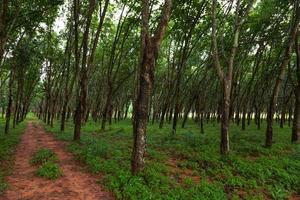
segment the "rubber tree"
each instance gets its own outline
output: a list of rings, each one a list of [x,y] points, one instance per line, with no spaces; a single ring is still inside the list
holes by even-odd
[[[276,81],[272,91],[272,94],[269,102],[267,114],[267,123],[266,136],[265,145],[266,147],[270,147],[272,146],[273,138],[273,125],[275,110],[275,105],[276,107],[278,97],[282,83],[285,77],[286,71],[287,66],[290,61],[292,50],[295,40],[296,35],[300,21],[300,1],[296,0],[294,3],[295,8],[294,17],[291,18],[291,23],[290,21],[291,27],[288,36],[284,53],[283,58],[279,66],[279,73],[276,79]]]
[[[139,84],[137,90],[137,94],[134,105],[133,133],[134,141],[132,154],[131,165],[132,174],[136,174],[141,171],[144,167],[144,158],[146,150],[146,133],[148,116],[149,102],[151,96],[153,85],[155,64],[158,57],[160,46],[167,27],[171,11],[172,4],[172,0],[165,0],[159,20],[159,21],[155,29],[154,34],[150,32],[149,22],[150,18],[150,5],[149,0],[142,0],[142,11],[141,34],[141,61],[139,75]]]
[[[244,22],[246,17],[247,17],[251,7],[252,7],[253,1],[250,1],[247,5],[246,11],[242,12],[241,5],[241,1],[239,0],[236,2],[235,19],[234,26],[232,47],[227,62],[226,60],[227,66],[227,72],[221,66],[221,62],[219,57],[219,53],[217,41],[217,23],[216,16],[217,0],[213,0],[212,3],[212,55],[213,63],[222,86],[223,97],[222,98],[222,109],[221,132],[221,139],[220,150],[221,154],[228,154],[230,149],[229,144],[229,127],[230,115],[231,97],[233,77],[235,59],[237,52],[238,47],[241,28]]]
[[[76,105],[75,116],[75,122],[74,135],[73,139],[76,140],[80,140],[80,136],[82,117],[86,106],[87,90],[88,73],[87,64],[87,55],[88,51],[89,35],[90,27],[93,13],[95,9],[95,4],[96,4],[95,0],[89,0],[88,12],[86,17],[84,31],[82,41],[82,56],[81,63],[80,74],[78,82],[78,89]],[[75,30],[75,34],[77,38],[79,34],[78,31],[79,5],[79,1],[75,0],[74,1],[74,6]],[[80,58],[78,50],[78,42],[76,45],[77,53],[76,51],[77,55],[75,55],[76,65],[79,66],[80,62]]]
[[[297,84],[294,90],[295,96],[294,116],[293,122],[292,135],[292,142],[299,142],[300,136],[300,46],[299,39],[300,33],[299,35],[299,30],[298,28],[298,33],[295,42],[296,59],[297,59],[296,64],[297,68],[296,71],[297,81],[296,85]]]

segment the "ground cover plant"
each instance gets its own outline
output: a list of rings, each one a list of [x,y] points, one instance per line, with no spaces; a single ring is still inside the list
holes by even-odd
[[[55,134],[57,138],[71,142],[68,148],[81,161],[86,164],[88,170],[95,174],[100,173],[106,175],[100,182],[113,192],[118,199],[224,199],[228,198],[235,199],[286,199],[298,194],[300,190],[299,172],[300,168],[300,145],[292,144],[288,141],[290,128],[275,126],[275,133],[277,139],[272,149],[265,148],[263,144],[264,132],[256,128],[253,123],[241,132],[241,126],[231,125],[231,132],[232,150],[231,154],[225,157],[220,156],[218,149],[219,142],[216,139],[219,127],[211,123],[205,124],[205,133],[201,135],[198,125],[190,121],[186,127],[178,130],[175,136],[171,134],[169,125],[162,129],[158,129],[158,124],[150,125],[149,129],[147,149],[147,160],[144,172],[135,176],[131,176],[130,169],[130,159],[133,140],[132,140],[130,120],[124,120],[112,125],[106,132],[100,130],[99,124],[89,121],[83,128],[82,139],[80,143],[72,142],[72,132],[73,126],[69,123],[64,132],[59,131],[59,125],[52,127],[46,126],[47,130]]]
[[[58,164],[52,161],[48,161],[41,164],[41,165],[38,169],[36,173],[38,176],[43,177],[47,179],[53,180],[56,179],[62,175],[62,172]]]
[[[114,0],[46,0],[42,1],[2,0],[0,4],[0,112],[3,120],[0,150],[4,160],[10,159],[18,137],[12,134],[26,118],[31,118],[21,143],[25,152],[17,151],[15,173],[6,179],[19,190],[7,190],[6,194],[27,194],[26,188],[21,186],[28,181],[18,172],[39,166],[38,175],[56,179],[60,174],[59,166],[65,169],[65,162],[58,163],[46,149],[32,159],[30,166],[19,163],[30,164],[29,154],[42,144],[68,159],[73,167],[70,171],[64,170],[65,174],[60,180],[51,182],[54,189],[59,188],[62,180],[67,185],[60,199],[73,199],[75,193],[82,194],[83,198],[98,199],[102,196],[110,200],[113,191],[116,199],[300,199],[299,184],[300,104],[300,0]],[[59,139],[65,140],[68,148],[89,172],[81,173],[71,156],[64,148],[65,143],[53,140],[37,122],[37,118],[52,133]],[[44,198],[51,198],[55,195],[46,187],[42,189]],[[1,190],[7,188],[2,169]],[[43,179],[36,177],[33,186],[42,185]],[[99,173],[105,175],[96,186],[95,181]],[[76,181],[81,187],[74,187],[69,180]],[[32,200],[38,197],[32,191]],[[103,185],[112,192],[104,191]]]
[[[50,149],[44,148],[40,148],[35,152],[30,161],[30,164],[39,166],[36,172],[36,173],[38,176],[53,180],[56,179],[62,175],[62,172],[58,164],[57,163],[58,159],[56,154]]]
[[[33,165],[40,165],[46,162],[52,161],[53,162],[57,161],[57,159],[58,159],[56,155],[52,150],[45,148],[41,148],[37,150],[32,157],[31,161],[29,162]]]
[[[10,174],[11,174],[11,170],[13,165],[14,157],[14,152],[16,147],[20,140],[21,136],[22,135],[24,131],[26,126],[26,122],[22,122],[18,127],[12,130],[10,134],[6,135],[3,130],[3,128],[0,132],[0,196],[5,190],[9,186],[7,183],[5,177]],[[6,122],[2,119],[0,119],[0,126],[3,126]]]

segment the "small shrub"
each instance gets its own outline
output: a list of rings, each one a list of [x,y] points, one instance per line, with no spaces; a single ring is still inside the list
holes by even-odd
[[[282,200],[287,198],[287,194],[286,190],[279,185],[280,186],[276,186],[276,185],[274,186],[269,186],[268,189],[270,193],[272,198],[275,199],[281,200],[282,198]]]
[[[34,165],[40,165],[48,161],[53,161],[53,162],[57,161],[57,157],[53,151],[49,149],[43,148],[40,149],[35,153],[30,161],[31,164]]]
[[[101,166],[100,159],[97,157],[93,158],[90,158],[86,160],[86,162],[89,168],[89,172],[90,171],[95,174],[100,172],[101,168]]]
[[[62,175],[59,165],[56,163],[58,160],[57,156],[52,150],[45,148],[40,148],[33,156],[30,162],[33,165],[37,165],[41,166],[37,169],[36,174],[41,177],[52,180],[56,179],[60,176]]]
[[[4,193],[4,192],[7,188],[8,186],[6,182],[5,184],[4,178],[0,173],[0,195]]]
[[[189,186],[193,186],[194,185],[194,181],[189,177],[188,177],[183,180],[184,184],[185,185]]]
[[[52,180],[56,179],[62,175],[61,171],[58,165],[59,164],[53,163],[55,162],[47,161],[49,162],[45,162],[37,171],[37,174],[38,176],[46,178]]]

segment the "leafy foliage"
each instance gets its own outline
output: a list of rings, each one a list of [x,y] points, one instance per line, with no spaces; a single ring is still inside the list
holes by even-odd
[[[62,175],[62,174],[61,170],[59,166],[56,162],[58,161],[57,155],[50,149],[44,148],[39,148],[34,154],[30,162],[33,165],[39,165],[39,167],[36,172],[37,175],[51,180],[56,179]]]
[[[43,163],[36,172],[38,176],[46,178],[52,180],[56,179],[62,175],[61,169],[60,168],[58,164],[53,162],[54,161],[48,161],[44,163]]]
[[[34,165],[40,165],[45,163],[49,161],[53,162],[57,161],[57,157],[53,151],[49,149],[43,148],[41,148],[36,152],[35,153],[30,161],[31,164]]]

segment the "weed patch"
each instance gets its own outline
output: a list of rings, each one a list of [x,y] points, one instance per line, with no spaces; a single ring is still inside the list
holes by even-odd
[[[222,158],[219,153],[219,127],[209,123],[205,125],[205,134],[201,134],[198,125],[190,121],[184,129],[178,129],[175,137],[170,134],[171,127],[168,123],[163,129],[159,129],[158,124],[148,125],[146,163],[144,171],[136,176],[132,176],[130,170],[130,163],[133,140],[132,135],[132,126],[130,120],[124,120],[114,124],[105,132],[99,132],[100,124],[89,121],[82,129],[82,138],[80,143],[72,143],[73,124],[68,122],[65,133],[59,132],[59,122],[53,128],[46,126],[46,129],[54,134],[57,138],[69,141],[68,149],[82,162],[86,165],[88,170],[95,174],[100,173],[105,176],[100,182],[113,192],[117,199],[135,200],[160,199],[175,200],[180,199],[195,200],[216,200],[229,198],[236,199],[286,199],[300,191],[300,181],[299,177],[300,165],[300,146],[290,144],[289,127],[281,128],[274,126],[274,136],[277,142],[269,149],[263,147],[264,137],[264,127],[258,131],[253,125],[247,126],[245,131],[241,132],[240,128],[232,123],[231,130],[231,154]]]
[[[62,172],[58,164],[57,163],[58,159],[56,154],[51,150],[46,148],[39,148],[34,154],[30,162],[33,165],[37,165],[39,166],[36,172],[37,175],[44,178],[52,180],[56,179],[62,175]]]
[[[56,179],[62,175],[61,169],[60,168],[58,164],[51,161],[46,161],[48,162],[43,163],[38,169],[36,173],[39,176],[48,179],[52,180]]]

